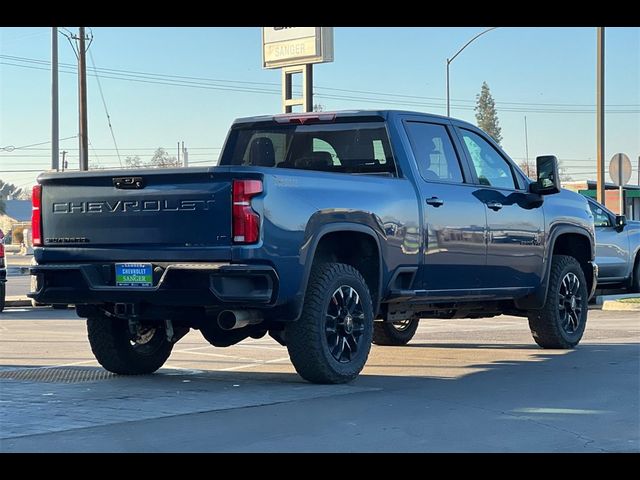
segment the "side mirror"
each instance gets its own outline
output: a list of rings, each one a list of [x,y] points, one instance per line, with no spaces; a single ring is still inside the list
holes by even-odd
[[[558,159],[554,156],[540,156],[536,158],[537,176],[537,181],[531,184],[530,191],[541,195],[547,195],[559,193],[561,188],[560,181],[560,177],[558,171]]]
[[[625,215],[616,215],[615,218],[615,228],[618,230],[622,230],[627,223]]]

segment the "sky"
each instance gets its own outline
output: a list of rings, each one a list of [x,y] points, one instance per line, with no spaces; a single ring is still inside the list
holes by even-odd
[[[264,70],[261,64],[261,32],[259,27],[165,28],[124,28],[100,27],[86,29],[94,35],[87,58],[89,157],[91,166],[116,167],[129,155],[148,160],[159,146],[176,155],[178,141],[184,141],[192,165],[214,165],[231,122],[237,117],[281,113],[280,70]],[[526,115],[529,159],[546,154],[555,154],[574,180],[595,179],[596,166],[596,28],[536,27],[501,27],[478,38],[451,63],[451,116],[475,123],[473,107],[483,81],[487,82],[495,99],[506,152],[518,162],[526,157],[525,120]],[[314,102],[327,110],[356,109],[405,109],[445,115],[445,61],[485,26],[467,28],[433,27],[338,27],[334,28],[335,62],[314,66]],[[51,28],[4,28],[0,28],[0,179],[28,189],[40,171],[50,168],[50,83]],[[637,183],[640,148],[640,28],[606,28],[605,89],[605,154],[607,162],[617,152],[627,153],[633,165],[632,183]],[[77,60],[71,45],[62,33],[77,32],[77,26],[59,32],[60,90],[60,139],[60,150],[66,150],[69,168],[78,168],[78,126],[77,75],[72,72]],[[105,111],[106,104],[120,156],[119,161]],[[93,74],[93,65],[99,70],[98,79]]]

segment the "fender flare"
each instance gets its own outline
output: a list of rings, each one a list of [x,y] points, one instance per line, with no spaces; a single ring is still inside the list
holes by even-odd
[[[375,241],[378,253],[379,268],[378,271],[378,279],[379,291],[377,297],[374,301],[373,309],[375,317],[379,310],[380,300],[383,296],[383,288],[382,279],[383,263],[380,241],[374,229],[366,225],[349,222],[333,222],[321,226],[316,233],[305,242],[301,248],[300,257],[305,259],[303,275],[301,280],[300,287],[294,301],[293,321],[297,321],[301,314],[304,301],[304,297],[310,276],[313,263],[318,245],[324,236],[330,233],[339,232],[350,232],[363,233],[371,237]]]
[[[569,225],[559,225],[552,230],[547,244],[548,246],[545,257],[546,263],[540,285],[534,293],[516,301],[516,307],[525,310],[542,308],[546,301],[553,254],[556,240],[562,235],[567,234],[577,234],[586,237],[589,241],[591,249],[590,254],[590,260],[592,263],[595,259],[595,239],[588,230],[579,226]]]

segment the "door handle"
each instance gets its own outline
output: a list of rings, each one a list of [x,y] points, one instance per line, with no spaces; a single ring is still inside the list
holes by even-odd
[[[503,207],[502,203],[493,201],[487,203],[487,207],[495,211],[497,211],[503,208]]]
[[[443,205],[445,201],[436,197],[431,197],[426,200],[426,203],[437,208]]]

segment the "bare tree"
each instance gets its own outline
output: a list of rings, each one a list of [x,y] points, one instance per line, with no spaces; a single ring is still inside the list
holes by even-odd
[[[534,165],[530,162],[524,160],[521,162],[517,164],[530,179],[535,179],[536,177],[536,170],[535,165]]]
[[[125,167],[128,168],[141,168],[145,166],[142,161],[138,155],[134,156],[127,156],[125,159]]]
[[[166,150],[161,147],[159,147],[155,152],[149,163],[149,166],[163,168],[178,167],[179,163],[175,156],[170,156]]]
[[[558,169],[559,171],[560,181],[563,182],[568,182],[574,180],[568,172],[566,167],[562,165],[562,161],[559,161]]]

